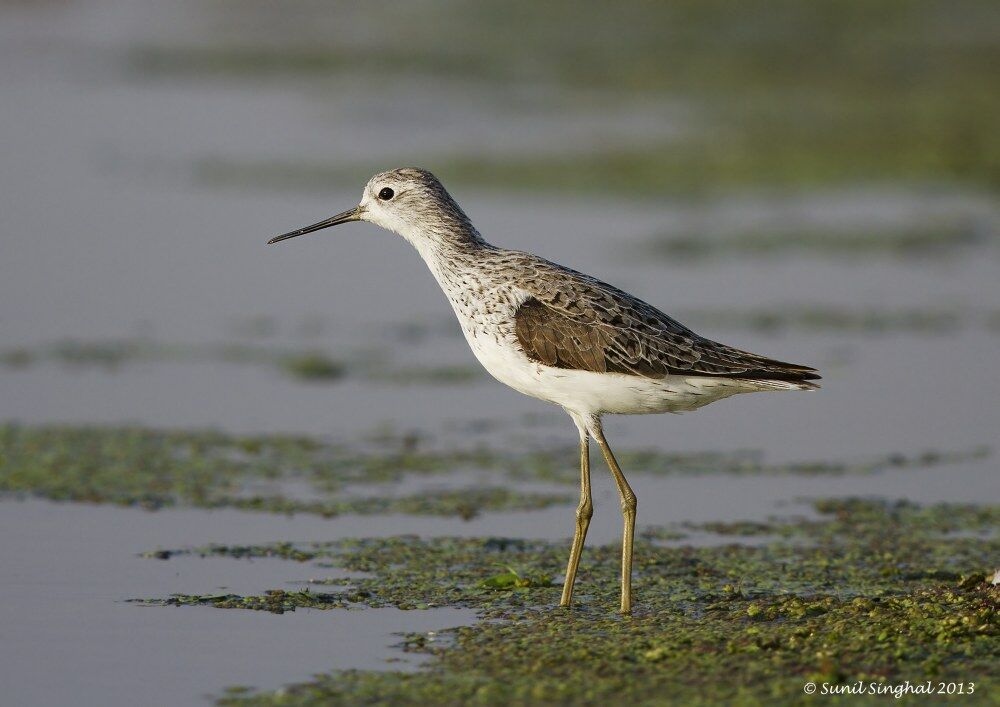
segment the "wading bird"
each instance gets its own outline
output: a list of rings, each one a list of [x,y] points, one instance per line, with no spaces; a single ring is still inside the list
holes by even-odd
[[[499,248],[485,241],[456,202],[430,172],[410,167],[378,173],[367,183],[358,206],[320,222],[270,239],[274,243],[340,224],[363,220],[398,234],[415,247],[451,303],[467,341],[478,360],[493,377],[520,392],[562,406],[578,427],[580,442],[581,496],[561,600],[563,607],[571,603],[577,568],[592,514],[589,457],[589,438],[596,440],[618,488],[624,520],[621,575],[621,612],[631,612],[632,551],[637,501],[604,436],[601,415],[677,412],[692,410],[736,393],[817,388],[814,368],[777,361],[705,339],[652,306],[604,282],[528,253]]]

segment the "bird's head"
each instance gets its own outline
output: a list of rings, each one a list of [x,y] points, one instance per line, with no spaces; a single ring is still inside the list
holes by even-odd
[[[357,221],[370,222],[400,235],[418,247],[424,242],[453,238],[457,235],[479,239],[468,218],[435,176],[426,170],[415,168],[400,168],[376,174],[367,182],[358,206],[312,225],[271,238],[270,244],[337,225]]]

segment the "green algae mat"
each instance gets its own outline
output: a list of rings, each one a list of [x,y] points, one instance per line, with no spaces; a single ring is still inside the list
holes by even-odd
[[[182,552],[241,557],[270,556],[340,568],[359,577],[318,580],[302,591],[274,590],[263,595],[174,596],[139,600],[147,603],[285,612],[301,608],[340,610],[389,606],[415,610],[444,606],[478,608],[478,623],[429,635],[406,635],[404,649],[430,655],[430,662],[421,672],[339,671],[272,693],[234,687],[219,699],[225,705],[404,704],[597,704],[625,701],[643,704],[801,703],[807,683],[823,691],[883,691],[874,699],[893,699],[892,690],[943,689],[941,699],[996,704],[1000,673],[1000,589],[985,570],[1000,556],[1000,507],[945,505],[922,507],[907,503],[851,499],[817,501],[818,520],[774,521],[756,529],[781,539],[753,546],[729,543],[708,547],[669,546],[645,540],[637,545],[636,610],[630,618],[617,615],[617,547],[587,548],[578,583],[578,601],[572,609],[557,608],[560,586],[552,579],[564,563],[565,544],[492,538],[398,538],[346,540],[329,544],[199,548]],[[856,695],[824,698],[856,700]]]
[[[424,4],[392,5],[391,12],[406,36],[386,35],[383,45],[324,46],[231,42],[213,36],[211,45],[138,46],[124,60],[129,70],[146,79],[204,77],[284,81],[291,77],[368,76],[370,81],[455,79],[525,100],[525,83],[551,100],[537,100],[538,109],[584,112],[611,106],[645,115],[651,102],[661,101],[660,120],[676,123],[676,136],[653,132],[643,141],[596,140],[586,149],[438,152],[423,150],[397,161],[433,165],[447,181],[506,191],[618,194],[633,198],[766,187],[795,188],[878,182],[956,184],[995,193],[998,187],[1000,94],[996,90],[998,8],[987,0],[910,0],[873,3],[865,0],[815,0],[803,4],[778,0],[681,0],[669,3],[621,2],[616,4],[487,0],[451,13],[428,13]],[[208,183],[326,190],[355,178],[368,167],[336,161],[243,161],[214,158],[201,161],[195,173]]]
[[[221,704],[272,705],[367,704],[592,704],[627,701],[639,704],[858,702],[860,690],[872,701],[933,699],[950,704],[988,704],[1000,702],[1000,589],[993,574],[1000,565],[1000,505],[927,505],[868,498],[825,498],[792,508],[794,516],[643,527],[636,548],[636,610],[629,618],[617,615],[618,546],[586,547],[572,609],[557,608],[568,542],[494,537],[437,537],[346,538],[328,542],[148,549],[147,562],[169,561],[179,554],[239,558],[271,557],[288,563],[288,583],[259,595],[187,594],[135,597],[137,603],[194,611],[251,610],[278,614],[311,608],[319,622],[327,611],[361,611],[379,606],[418,611],[441,607],[474,608],[479,618],[471,625],[401,637],[403,649],[427,657],[419,671],[340,671],[270,693],[236,685],[216,697]],[[135,428],[46,427],[0,426],[0,498],[34,497],[146,507],[229,507],[252,511],[330,515],[396,512],[460,517],[573,503],[576,472],[565,463],[572,450],[437,450],[417,440],[387,436],[365,445],[340,444],[302,437],[229,435],[217,432],[172,432]],[[842,477],[963,462],[990,463],[987,448],[775,465],[752,453],[665,454],[654,450],[622,450],[636,474],[822,475]],[[360,495],[343,492],[353,484],[383,483],[486,469],[499,486],[429,493]],[[289,482],[305,484],[311,495],[283,494]],[[294,586],[305,563],[315,579]]]
[[[324,515],[401,513],[472,518],[485,511],[523,511],[576,502],[578,472],[568,460],[575,460],[576,450],[570,447],[511,451],[505,447],[479,444],[467,449],[436,449],[409,435],[382,434],[365,443],[336,443],[308,437],[275,435],[237,436],[215,431],[165,431],[138,427],[38,426],[0,425],[0,496],[30,496],[62,501],[105,503],[151,509],[178,506]],[[959,450],[925,450],[917,454],[891,453],[871,458],[825,460],[772,464],[753,451],[726,453],[701,452],[674,454],[652,449],[623,449],[617,456],[635,474],[844,475],[872,474],[891,469],[915,469],[985,459],[991,454],[987,446]],[[408,478],[454,478],[471,471],[490,472],[491,484],[393,494],[387,485]],[[352,486],[382,484],[380,493],[346,493]],[[565,492],[551,489],[565,485]]]

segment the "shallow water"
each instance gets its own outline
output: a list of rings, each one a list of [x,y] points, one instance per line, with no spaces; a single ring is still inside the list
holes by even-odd
[[[293,589],[310,580],[349,576],[340,570],[273,559],[242,560],[184,555],[165,561],[140,556],[148,551],[220,544],[250,545],[278,541],[326,542],[346,537],[377,537],[401,534],[567,539],[572,527],[573,504],[529,512],[484,514],[471,520],[404,516],[344,516],[329,520],[305,515],[291,517],[230,511],[168,510],[154,512],[103,506],[10,500],[0,503],[0,564],[5,568],[0,583],[0,678],[8,698],[17,704],[154,704],[166,693],[173,703],[188,703],[225,685],[246,684],[268,689],[330,669],[411,669],[418,665],[391,648],[398,632],[438,630],[474,620],[473,611],[445,609],[403,612],[393,609],[317,612],[302,610],[279,616],[262,612],[146,607],[125,603],[127,599],[203,593],[259,594],[268,589]],[[812,510],[802,499],[854,495],[906,498],[919,502],[973,503],[996,497],[998,490],[993,459],[919,469],[901,469],[865,476],[637,476],[631,481],[640,498],[639,527],[727,519],[764,520],[776,516],[812,516]],[[592,545],[618,542],[621,523],[616,492],[606,474],[594,474],[595,513],[587,540]],[[756,543],[762,539],[695,533],[675,544]]]
[[[457,80],[392,81],[376,92],[356,77],[228,82],[142,75],[127,59],[135,46],[169,45],[211,26],[190,2],[162,2],[144,7],[122,0],[0,4],[0,157],[7,168],[0,172],[0,350],[41,346],[64,339],[101,342],[142,337],[172,345],[232,343],[322,350],[338,358],[374,349],[401,363],[475,364],[449,320],[448,306],[417,256],[400,240],[362,224],[268,248],[266,238],[349,207],[371,173],[420,150],[458,153],[489,142],[493,151],[579,150],[596,140],[630,144],[680,136],[690,116],[671,101],[654,101],[634,111],[573,96],[574,118],[568,126],[537,87],[502,99]],[[406,516],[284,517],[223,511],[145,511],[39,502],[0,502],[0,683],[14,704],[96,704],[191,703],[232,683],[272,687],[332,668],[384,668],[397,632],[438,629],[472,620],[470,611],[265,613],[137,607],[122,600],[177,592],[262,591],[291,581],[286,564],[186,557],[160,563],[136,555],[160,547],[399,534],[568,538],[573,504],[534,512],[488,513],[471,520]],[[643,202],[486,194],[448,183],[486,236],[501,245],[527,249],[614,282],[669,311],[800,306],[1000,309],[997,200],[981,193],[877,186],[801,195],[751,193],[691,201]],[[819,366],[825,376],[820,393],[738,397],[694,414],[608,420],[611,444],[677,451],[760,449],[769,461],[842,459],[926,449],[963,450],[995,442],[998,415],[997,332],[974,327],[943,335],[725,331],[725,327],[702,332],[746,349]],[[352,378],[328,383],[295,381],[270,367],[214,361],[129,362],[115,370],[44,363],[24,368],[0,366],[0,421],[139,424],[154,426],[307,433],[349,440],[378,429],[414,430],[439,441],[481,439],[565,446],[575,439],[570,422],[555,411],[482,377],[466,385],[400,385]],[[634,476],[641,525],[766,518],[774,513],[806,513],[801,496],[875,495],[921,501],[997,502],[1000,494],[995,460],[851,476]],[[644,248],[659,235],[779,229],[893,230],[931,223],[972,223],[984,242],[924,259],[803,253],[682,262],[647,256]],[[313,162],[371,163],[352,185],[323,190],[211,185],[197,175],[207,160]],[[620,531],[617,497],[608,477],[595,466],[595,512],[589,542],[614,543]],[[392,335],[402,324],[444,333],[413,338]],[[425,482],[444,486],[489,482],[471,476]],[[332,571],[303,565],[301,580]],[[465,429],[470,416],[482,421],[485,432]]]
[[[150,513],[137,510],[34,502],[0,504],[0,564],[4,569],[0,583],[0,678],[8,704],[152,705],[189,704],[230,684],[276,688],[327,669],[415,669],[420,662],[389,646],[398,643],[401,631],[432,631],[472,621],[473,611],[449,609],[403,611],[392,609],[317,612],[300,610],[278,616],[267,612],[225,611],[186,607],[168,610],[126,603],[126,599],[182,593],[259,593],[269,589],[287,589],[295,568],[279,560],[246,561],[223,558],[178,557],[167,561],[139,557],[158,546],[186,546],[213,541],[234,543],[261,542],[303,531],[303,524],[279,517],[232,513],[184,512]],[[299,579],[342,576],[337,570],[302,564]]]
[[[293,517],[232,511],[168,510],[154,512],[116,507],[10,500],[0,503],[0,564],[5,569],[0,580],[0,681],[14,704],[156,704],[163,694],[184,705],[230,684],[272,688],[330,669],[413,669],[419,664],[392,648],[402,631],[433,631],[473,621],[474,611],[446,609],[407,612],[391,609],[318,612],[303,610],[277,616],[265,612],[136,606],[126,599],[202,593],[258,594],[269,589],[296,589],[308,580],[348,576],[342,570],[274,559],[242,560],[181,555],[166,561],[140,556],[149,551],[219,544],[253,545],[278,541],[324,542],[346,537],[377,537],[398,535],[567,539],[572,529],[573,504],[529,512],[485,514],[471,519],[402,516],[348,516],[326,519],[301,514]],[[865,476],[636,476],[631,481],[640,498],[639,527],[725,519],[764,520],[776,516],[813,516],[803,499],[855,495],[907,498],[919,502],[973,503],[996,497],[998,489],[993,459],[919,469],[901,469]],[[587,540],[590,545],[618,542],[621,523],[616,492],[606,474],[594,474],[595,513]],[[671,544],[760,543],[761,539],[694,533]]]

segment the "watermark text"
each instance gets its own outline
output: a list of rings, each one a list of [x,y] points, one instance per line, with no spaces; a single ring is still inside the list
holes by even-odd
[[[975,682],[938,682],[934,681],[893,683],[857,681],[852,683],[806,682],[803,687],[804,693],[808,695],[871,695],[892,697],[898,699],[908,695],[945,695],[954,696],[975,694]]]

